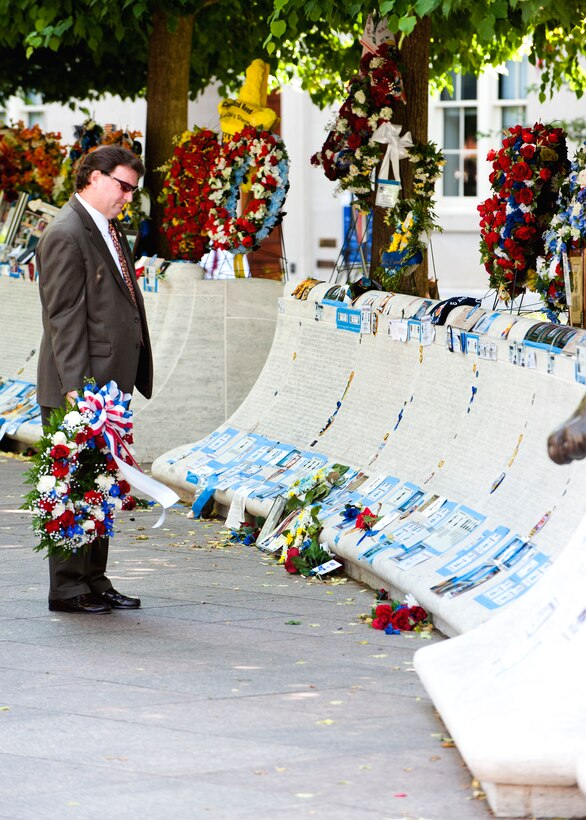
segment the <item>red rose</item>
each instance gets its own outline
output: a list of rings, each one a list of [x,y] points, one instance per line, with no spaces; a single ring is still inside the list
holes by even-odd
[[[418,605],[410,608],[409,613],[410,618],[417,623],[425,620],[428,618],[428,614],[424,608]]]
[[[391,606],[387,604],[381,604],[376,607],[375,613],[375,618],[382,619],[386,619],[388,623],[392,615],[393,611]]]
[[[124,499],[122,507],[123,510],[131,510],[135,509],[136,505],[136,499],[132,496],[128,496]]]
[[[69,448],[62,444],[58,444],[53,447],[50,451],[50,456],[54,459],[63,459],[68,457],[70,453]]]
[[[91,437],[91,433],[88,433],[87,428],[86,430],[82,430],[75,434],[75,440],[76,444],[80,444],[85,442]]]
[[[45,530],[49,533],[53,533],[58,531],[60,528],[59,524],[56,520],[52,520],[45,523]]]
[[[409,609],[406,607],[401,607],[393,612],[390,620],[390,624],[394,629],[398,629],[402,631],[410,631],[412,627],[409,617]]]
[[[253,238],[250,236],[245,236],[242,241],[242,244],[246,247],[252,247],[252,246],[254,242]]]
[[[117,465],[113,458],[111,458],[107,461],[106,466],[106,471],[110,473],[113,473],[117,471]]]
[[[535,229],[527,225],[523,225],[515,231],[515,238],[521,241],[526,241],[531,239],[535,234]]]
[[[122,479],[118,483],[119,488],[121,493],[125,495],[129,493],[130,489],[130,485],[126,480]]]
[[[385,618],[375,618],[372,622],[371,626],[375,629],[380,630],[385,630],[389,623],[389,620]]]
[[[516,201],[520,203],[528,205],[533,201],[534,196],[533,191],[529,188],[525,187],[516,192],[515,197]]]
[[[107,448],[107,444],[105,439],[103,435],[99,434],[94,437],[95,447],[100,450]]]
[[[69,472],[69,468],[67,464],[62,461],[57,461],[53,463],[51,469],[51,473],[54,477],[59,479],[63,478],[67,476]]]
[[[529,165],[523,161],[520,161],[513,166],[511,170],[511,175],[515,181],[522,181],[530,179],[533,177],[533,172]]]
[[[348,140],[348,146],[350,150],[354,151],[359,148],[362,142],[361,138],[358,134],[354,133],[349,135]]]
[[[542,168],[539,173],[540,178],[546,181],[550,180],[552,173],[550,169],[546,168]]]
[[[299,572],[298,568],[293,563],[292,558],[300,556],[300,550],[295,547],[290,547],[287,552],[286,560],[284,565],[287,572],[294,574]]]
[[[60,516],[58,520],[61,527],[65,529],[65,528],[73,526],[75,522],[74,513],[70,510],[65,510],[65,512]]]
[[[106,530],[104,521],[101,521],[95,520],[95,531],[98,536],[101,536],[105,534]]]
[[[39,508],[46,512],[52,512],[55,506],[56,502],[52,500],[48,499],[40,499],[38,503]]]
[[[367,507],[360,512],[356,519],[356,528],[361,529],[371,529],[373,525],[373,521],[368,519],[377,519],[378,517]]]
[[[526,159],[531,159],[535,154],[536,149],[535,145],[531,144],[523,144],[520,149],[520,154]]]
[[[96,491],[88,491],[84,493],[84,501],[89,504],[95,505],[96,504],[100,504],[102,501],[102,497],[100,493]]]

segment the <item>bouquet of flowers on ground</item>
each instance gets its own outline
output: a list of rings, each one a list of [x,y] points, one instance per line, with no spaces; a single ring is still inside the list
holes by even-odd
[[[287,529],[283,530],[274,544],[274,552],[281,551],[280,562],[284,563],[286,571],[293,574],[311,575],[313,569],[330,560],[331,556],[320,544],[319,537],[322,527],[319,517],[321,506],[317,503],[327,497],[334,488],[342,486],[345,481],[344,475],[350,467],[335,463],[327,470],[322,468],[313,474],[302,477],[292,484],[288,494],[285,512],[290,515],[298,510],[298,515],[293,517]]]
[[[379,590],[378,599],[373,607],[370,615],[361,615],[361,619],[369,623],[372,628],[383,631],[387,634],[399,634],[403,631],[430,632],[432,628],[431,620],[426,610],[418,604],[414,597],[410,595],[406,596],[404,602],[392,599],[385,590]]]
[[[557,322],[560,312],[565,311],[568,305],[564,277],[563,260],[564,254],[582,250],[586,243],[586,142],[576,150],[570,173],[563,182],[560,189],[557,204],[557,211],[543,237],[545,255],[537,259],[537,269],[534,279],[528,282],[529,287],[539,293],[545,306],[545,312],[551,321]]]
[[[319,534],[322,528],[318,515],[321,507],[317,505],[302,509],[292,522],[289,528],[284,531],[280,537],[283,543],[281,558],[287,572],[294,574],[299,573],[305,576],[312,575],[312,570],[331,559],[331,554],[323,548],[319,542]]]
[[[49,425],[41,438],[26,480],[34,487],[26,496],[23,508],[32,511],[33,531],[40,541],[34,550],[45,550],[49,556],[68,557],[101,536],[112,536],[115,511],[122,509],[130,510],[136,506],[136,501],[130,493],[130,485],[120,474],[113,452],[124,461],[131,459],[132,429],[132,415],[128,408],[130,396],[121,392],[113,381],[100,390],[95,384],[87,384],[75,407],[57,409],[52,413]]]
[[[534,280],[537,257],[543,253],[542,235],[555,212],[557,195],[567,171],[567,150],[564,130],[536,122],[532,128],[518,125],[504,132],[502,147],[497,151],[491,150],[486,158],[494,164],[489,178],[494,194],[477,207],[481,216],[481,256],[490,278],[490,286],[496,289],[503,300],[507,301],[521,293],[526,285]]]

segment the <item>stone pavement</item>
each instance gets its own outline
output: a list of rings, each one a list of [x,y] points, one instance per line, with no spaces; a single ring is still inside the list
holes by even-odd
[[[475,791],[470,774],[450,741],[412,666],[413,653],[423,642],[417,635],[386,636],[357,621],[372,606],[373,592],[353,581],[333,586],[292,576],[251,546],[221,547],[220,524],[187,519],[185,506],[172,509],[162,530],[149,529],[156,519],[153,510],[122,514],[110,554],[110,578],[118,590],[143,597],[142,610],[94,616],[49,613],[47,606],[47,566],[35,551],[29,515],[19,510],[27,462],[0,453],[0,818],[8,820],[93,820],[114,816],[132,820],[220,818],[224,820],[286,820],[310,817],[328,820],[485,820],[493,815]]]

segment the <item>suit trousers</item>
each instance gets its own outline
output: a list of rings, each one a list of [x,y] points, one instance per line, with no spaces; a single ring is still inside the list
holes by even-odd
[[[103,537],[95,540],[69,558],[65,559],[54,557],[48,557],[50,582],[49,597],[52,600],[63,600],[91,592],[102,593],[113,587],[105,574],[108,555],[109,538]],[[42,407],[41,412],[42,423],[44,427],[48,424],[49,416],[54,408]]]

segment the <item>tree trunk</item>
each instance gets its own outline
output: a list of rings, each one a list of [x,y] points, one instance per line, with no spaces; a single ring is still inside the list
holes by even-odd
[[[168,17],[162,10],[156,10],[153,15],[153,28],[149,43],[147,83],[147,111],[145,160],[146,168],[145,183],[151,195],[151,214],[156,250],[160,256],[167,256],[167,248],[161,233],[162,207],[156,200],[162,188],[163,176],[158,170],[170,157],[173,149],[172,138],[187,129],[189,81],[194,15],[179,17],[175,32],[168,29]]]
[[[403,125],[403,131],[410,131],[415,144],[428,142],[429,53],[431,30],[431,22],[429,16],[419,20],[411,35],[404,41],[400,51],[400,56],[403,67],[403,79],[407,103],[397,111],[395,121]],[[413,274],[401,277],[397,291],[422,296],[430,296],[430,284],[433,296],[437,295],[435,283],[428,280],[427,256]],[[380,264],[381,256],[384,247],[388,242],[388,231],[384,223],[385,209],[375,207],[373,218],[373,237],[371,259],[371,271]],[[411,163],[406,159],[400,162],[402,190],[404,197],[409,197],[412,192],[413,179]]]

